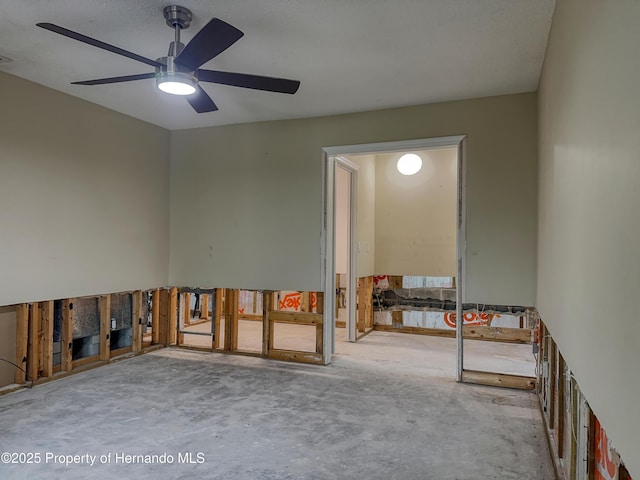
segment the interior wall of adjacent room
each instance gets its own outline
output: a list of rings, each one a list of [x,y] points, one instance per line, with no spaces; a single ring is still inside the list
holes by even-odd
[[[335,235],[336,239],[335,252],[335,266],[337,274],[347,274],[349,263],[349,251],[350,193],[351,173],[340,167],[336,167],[336,198],[335,207],[336,216]]]
[[[16,311],[15,307],[0,307],[0,358],[13,362],[16,362]],[[0,387],[14,383],[16,367],[0,360]]]
[[[0,102],[2,109],[0,120],[0,263],[0,305],[154,287],[166,285],[168,279],[169,133],[165,130],[76,98],[4,73],[0,73]]]
[[[358,166],[357,178],[356,207],[356,224],[357,246],[356,252],[357,258],[357,278],[374,275],[375,271],[374,265],[375,251],[375,156],[371,154],[365,154],[363,155],[351,155],[346,158]]]
[[[466,300],[502,304],[534,304],[537,213],[537,132],[536,93],[527,93],[325,117],[224,126],[171,132],[171,231],[170,284],[212,286],[219,285],[252,289],[290,289],[314,291],[322,290],[323,147],[427,138],[467,134],[467,197]]]
[[[455,276],[457,267],[456,252],[457,204],[457,147],[426,150],[417,152],[422,159],[422,168],[415,175],[407,176],[400,173],[397,168],[397,162],[404,152],[376,155],[375,216],[375,242],[376,246],[375,265],[376,274],[431,276]]]
[[[640,396],[637,367],[640,363],[640,340],[637,299],[640,288],[640,222],[637,209],[640,202],[640,97],[638,93],[640,32],[636,26],[640,14],[640,3],[628,1],[566,0],[557,3],[539,90],[540,140],[539,247],[537,304],[543,318],[586,398],[634,477],[640,477],[640,457],[638,453],[638,433],[640,429],[637,401]]]

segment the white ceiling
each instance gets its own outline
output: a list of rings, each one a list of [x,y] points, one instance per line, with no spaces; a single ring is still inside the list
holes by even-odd
[[[0,64],[1,70],[169,129],[179,129],[267,120],[308,117],[537,90],[555,0],[180,0],[176,2],[192,10],[194,17],[191,27],[183,32],[184,44],[215,15],[243,31],[246,35],[203,68],[296,79],[302,82],[299,90],[294,96],[211,84],[202,84],[221,110],[197,115],[184,99],[158,92],[153,79],[102,86],[75,86],[69,82],[154,71],[152,67],[55,34],[34,26],[38,22],[53,23],[153,59],[164,56],[174,33],[164,22],[162,9],[173,2],[154,0],[0,0],[0,54],[14,61]]]

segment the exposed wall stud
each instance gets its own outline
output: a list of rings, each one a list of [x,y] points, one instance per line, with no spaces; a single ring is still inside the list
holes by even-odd
[[[26,380],[27,360],[28,341],[29,321],[29,304],[18,304],[16,310],[16,364],[20,366],[22,370],[16,369],[14,378],[15,384],[24,384]]]
[[[100,360],[105,361],[109,360],[110,356],[110,348],[111,326],[110,318],[111,312],[111,295],[107,295],[105,296],[101,296],[99,300],[100,324]]]
[[[62,326],[61,349],[61,370],[68,372],[72,370],[73,338],[73,305],[74,299],[63,299],[62,304],[63,317]]]
[[[42,302],[41,327],[43,333],[40,351],[41,350],[43,359],[42,364],[42,376],[47,378],[52,376],[53,372],[53,343],[54,321],[54,303],[52,299],[51,301]]]
[[[31,380],[35,381],[38,379],[39,367],[39,352],[38,354],[39,347],[40,317],[40,305],[37,301],[30,306],[29,325],[28,350],[27,353],[27,368],[28,374]]]

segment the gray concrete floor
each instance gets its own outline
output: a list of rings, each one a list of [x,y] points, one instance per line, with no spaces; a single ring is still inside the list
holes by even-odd
[[[5,479],[317,479],[554,479],[535,394],[528,392],[457,384],[453,379],[452,351],[438,338],[413,336],[374,332],[357,344],[341,344],[335,363],[326,367],[284,363],[257,358],[173,349],[161,350],[0,397],[0,452],[38,452],[41,463],[24,465],[0,463],[0,478]],[[173,455],[173,464],[116,464],[116,455],[165,454]],[[97,455],[96,464],[55,465],[46,455]],[[203,463],[181,463],[179,454],[192,453],[194,462],[201,451]]]

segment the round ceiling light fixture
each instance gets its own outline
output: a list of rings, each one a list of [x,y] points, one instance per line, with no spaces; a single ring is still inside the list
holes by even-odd
[[[193,76],[182,72],[163,72],[156,75],[157,87],[164,92],[175,95],[190,95],[196,92],[196,86],[197,82]]]
[[[409,153],[410,154],[405,154],[400,157],[397,163],[397,168],[400,173],[407,176],[413,175],[419,172],[422,167],[422,158],[415,154]]]

